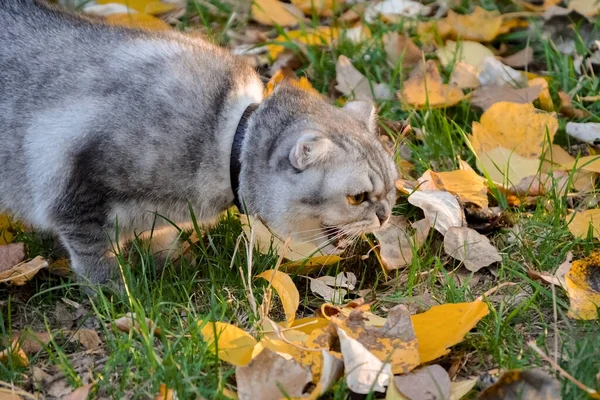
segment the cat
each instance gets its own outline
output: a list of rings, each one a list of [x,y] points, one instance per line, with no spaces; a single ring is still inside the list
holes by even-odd
[[[201,223],[212,223],[235,202],[250,214],[257,214],[280,234],[315,240],[331,253],[343,249],[342,241],[387,225],[396,196],[397,171],[394,162],[377,139],[376,108],[368,101],[350,101],[341,109],[285,81],[268,97],[263,99],[263,84],[257,72],[242,60],[210,42],[174,31],[157,33],[108,25],[30,0],[0,1],[0,202],[0,207],[39,228],[56,234],[69,253],[73,270],[80,279],[96,284],[109,283],[119,278],[113,247],[116,240],[125,241],[142,232],[161,231],[154,238],[158,248],[168,248],[178,233],[162,216],[182,227],[190,226],[190,205]]]

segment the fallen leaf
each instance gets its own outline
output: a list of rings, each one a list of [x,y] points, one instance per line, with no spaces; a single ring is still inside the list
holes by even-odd
[[[73,337],[80,342],[83,347],[87,350],[95,349],[101,347],[102,341],[96,331],[92,329],[81,328],[73,333]]]
[[[0,362],[10,366],[11,364],[17,367],[26,367],[29,365],[29,361],[24,351],[22,350],[17,341],[13,341],[10,345],[0,352]]]
[[[600,123],[583,123],[567,122],[566,127],[566,133],[575,138],[584,142],[588,143],[592,145],[600,145]]]
[[[289,10],[284,4],[276,0],[253,0],[251,8],[251,16],[253,20],[264,25],[273,26],[290,27],[298,25],[300,18]]]
[[[466,227],[450,227],[444,237],[444,250],[447,254],[456,259],[463,262],[465,267],[470,271],[475,272],[482,268],[490,265],[495,262],[500,262],[502,258],[495,247],[491,244],[488,238],[473,229]]]
[[[481,297],[472,302],[462,303],[451,303],[434,306],[424,313],[413,315],[411,318],[417,339],[421,363],[427,363],[436,359],[448,353],[450,347],[462,341],[465,335],[476,325],[478,321],[489,313],[488,307]]]
[[[167,386],[166,384],[162,383],[159,386],[159,390],[155,397],[154,396],[154,400],[175,400],[175,398],[174,391]]]
[[[453,62],[462,62],[477,68],[486,57],[493,57],[493,52],[482,44],[472,41],[468,41],[456,42],[449,39],[444,46],[436,51],[437,56],[443,66],[447,66]]]
[[[530,176],[537,174],[540,168],[540,160],[527,158],[515,153],[515,151],[507,149],[503,147],[497,147],[486,152],[478,153],[477,164],[478,168],[483,172],[487,173],[493,181],[505,187],[509,188]]]
[[[477,72],[476,67],[461,61],[460,61],[455,64],[450,76],[449,85],[452,86],[456,86],[462,89],[468,89],[475,88],[481,85],[477,76]]]
[[[0,274],[5,271],[10,269],[24,260],[25,256],[25,248],[24,243],[12,243],[7,245],[0,245]]]
[[[464,204],[471,203],[477,205],[482,208],[486,208],[488,204],[486,180],[472,170],[457,170],[446,172],[437,172],[429,171],[432,182],[438,190],[444,190],[458,196],[459,201]]]
[[[272,41],[272,44],[267,44],[266,47],[268,50],[269,57],[274,60],[282,53],[286,50],[285,46],[277,43],[290,43],[288,42],[299,43],[311,46],[327,46],[331,44],[333,40],[337,39],[339,35],[339,31],[335,28],[331,28],[326,26],[322,26],[312,29],[293,30],[280,35]]]
[[[258,278],[262,278],[268,281],[278,294],[282,303],[286,319],[286,325],[289,326],[294,320],[296,311],[299,304],[299,293],[293,281],[286,273],[275,270],[267,270],[256,276]]]
[[[109,24],[121,26],[129,28],[149,30],[152,31],[163,31],[172,30],[171,26],[162,20],[148,14],[142,13],[123,13],[121,14],[113,14],[106,17],[105,20]]]
[[[589,17],[593,17],[597,15],[600,9],[600,6],[596,0],[570,0],[568,4],[568,10],[575,11],[582,15]]]
[[[522,104],[532,103],[539,97],[541,90],[540,86],[536,86],[516,89],[510,86],[487,86],[476,88],[473,92],[470,101],[471,105],[486,111],[493,105],[500,102],[508,102]]]
[[[79,387],[67,395],[62,397],[61,396],[61,400],[84,400],[88,399],[90,392],[95,384],[93,382]]]
[[[414,17],[429,14],[430,8],[418,2],[410,0],[383,0],[383,1],[372,3],[367,6],[364,13],[365,20],[370,23],[375,22],[379,17],[389,22],[398,22],[404,17]]]
[[[478,76],[481,86],[499,86],[508,85],[517,87],[525,85],[527,81],[526,77],[521,72],[503,64],[503,63],[492,56],[486,56],[478,66]]]
[[[426,400],[430,399],[441,400],[449,400],[451,391],[451,383],[447,372],[440,365],[430,365],[403,375],[395,376],[389,386],[386,396],[386,400],[398,400],[402,399],[415,400]],[[389,394],[395,390],[398,393],[393,396]]]
[[[422,50],[417,46],[411,38],[405,35],[401,35],[396,32],[392,32],[384,35],[383,40],[389,64],[394,68],[400,64],[405,69],[411,68],[417,65],[424,57]]]
[[[570,179],[569,173],[562,171],[553,171],[551,174],[541,173],[524,178],[520,182],[509,188],[509,192],[521,196],[542,196],[548,193],[554,193],[559,196],[562,197],[566,192]]]
[[[429,233],[430,227],[430,223],[425,220],[418,221],[410,225],[403,216],[391,216],[388,227],[373,233],[379,242],[380,250],[379,254],[384,265],[387,270],[392,270],[400,268],[410,264],[413,258],[414,252],[420,248]]]
[[[555,379],[540,369],[532,369],[530,370],[514,370],[504,373],[497,382],[485,390],[479,395],[478,400],[524,399],[531,400],[561,400],[561,390],[560,383]]]
[[[371,31],[367,25],[359,24],[352,28],[343,30],[341,35],[347,40],[355,44],[359,44],[363,42],[372,37]]]
[[[417,109],[428,108],[440,108],[449,107],[458,103],[465,97],[462,91],[459,87],[453,87],[442,83],[442,80],[434,60],[428,60],[425,65],[419,64],[411,73],[411,77],[404,82],[402,90],[398,94],[398,98],[403,102]]]
[[[573,170],[582,170],[596,173],[600,173],[600,155],[593,155],[581,157],[574,159],[570,162],[560,165],[560,168],[568,171]]]
[[[84,13],[101,17],[107,17],[114,14],[130,14],[137,13],[137,11],[128,7],[124,4],[114,3],[102,4],[98,4],[90,2],[84,5],[81,9]]]
[[[285,248],[284,241],[277,235],[273,235],[270,230],[257,219],[243,214],[239,216],[245,234],[249,240],[254,232],[256,243],[261,253],[268,254],[272,248],[279,254],[285,250],[284,257],[291,261],[305,261],[320,265],[328,265],[337,263],[342,259],[338,256],[325,254],[319,250],[315,243],[301,240],[297,241],[291,240]]]
[[[176,5],[168,3],[155,0],[96,0],[96,3],[101,5],[120,4],[137,11],[143,13],[154,15],[162,14],[168,12],[172,11],[176,9]]]
[[[566,257],[565,261],[560,265],[554,273],[546,273],[530,270],[528,270],[528,276],[533,279],[542,280],[550,284],[560,286],[566,289],[566,284],[565,277],[567,273],[571,270],[573,256],[572,252],[569,252]]]
[[[324,276],[316,278],[318,280],[330,286],[335,287],[340,287],[347,288],[350,290],[354,290],[355,286],[357,282],[357,276],[352,272],[341,272],[334,277],[332,276]]]
[[[347,96],[353,97],[357,100],[388,99],[392,97],[389,86],[381,83],[372,83],[361,73],[355,68],[346,56],[340,55],[336,64],[336,80],[337,82],[336,89]]]
[[[451,382],[451,391],[450,400],[460,400],[468,394],[476,385],[478,381],[478,378],[460,381],[455,381]]]
[[[293,360],[289,360],[268,349],[264,349],[245,366],[238,366],[235,373],[239,399],[242,400],[250,400],[259,398],[262,400],[279,400],[285,398],[302,397],[305,386],[312,381],[311,373],[304,367],[292,359]]]
[[[114,321],[115,326],[121,331],[127,333],[133,330],[136,332],[142,332],[141,325],[138,320],[136,313],[127,312],[124,316],[119,318]],[[144,325],[149,332],[154,332],[154,334],[158,335],[162,334],[161,333],[160,329],[155,325],[153,321],[148,318],[144,318]]]
[[[18,343],[18,347],[26,354],[32,355],[37,353],[41,351],[52,339],[52,335],[48,332],[34,332],[29,330],[25,330],[21,332],[13,332],[12,339],[13,342]]]
[[[418,347],[409,312],[403,304],[393,307],[389,312],[385,324],[379,328],[366,326],[363,317],[363,310],[359,309],[352,311],[345,319],[333,318],[332,322],[337,326],[338,330],[342,329],[351,338],[356,340],[373,355],[383,362],[390,364],[393,374],[399,374],[409,372],[420,364]],[[347,365],[345,371],[349,371]]]
[[[48,267],[48,262],[40,256],[37,257],[27,262],[22,262],[5,271],[0,272],[0,283],[6,283],[17,286],[21,286],[26,284],[30,280],[42,269]]]
[[[565,276],[566,289],[570,300],[570,308],[568,316],[576,319],[591,320],[595,320],[599,317],[598,308],[600,308],[600,252],[594,252],[587,257],[573,262],[570,270]]]
[[[384,363],[370,352],[358,341],[352,338],[342,329],[338,328],[337,330],[346,373],[346,382],[348,387],[352,392],[360,394],[367,394],[372,391],[381,392],[385,392],[385,388],[389,383],[393,375],[390,363]]]
[[[558,95],[560,99],[560,113],[566,116],[576,118],[583,119],[591,116],[590,112],[586,110],[576,109],[572,103],[572,98],[566,93],[559,90]]]
[[[339,304],[343,303],[345,297],[348,293],[347,289],[340,288],[336,288],[329,286],[323,282],[318,279],[307,277],[310,281],[310,289],[312,293],[321,296],[325,301],[330,302],[334,304]]]
[[[15,225],[7,214],[0,213],[0,245],[4,245],[12,243],[13,236],[12,227]]]
[[[445,21],[452,27],[452,35],[457,38],[461,38],[464,40],[471,40],[481,42],[489,42],[496,38],[500,31],[502,26],[502,15],[497,11],[488,11],[478,6],[477,5],[471,14],[463,15],[458,14],[450,9]]]
[[[197,325],[202,326],[201,333],[204,339],[208,344],[210,350],[217,355],[220,360],[228,362],[236,366],[245,366],[251,361],[254,348],[257,343],[253,337],[241,329],[233,325],[221,322],[206,322],[199,320]]]
[[[585,238],[588,236],[588,232],[591,231],[593,238],[600,239],[600,209],[590,209],[583,211],[573,213],[567,216],[568,228],[573,235],[578,238]]]
[[[548,81],[543,78],[535,78],[528,81],[528,87],[540,87],[539,100],[540,106],[543,110],[551,112],[554,111],[554,106],[549,90]]]
[[[418,190],[413,192],[408,198],[409,203],[422,209],[426,219],[432,227],[444,236],[449,228],[455,226],[457,227],[466,226],[466,221],[463,210],[459,203],[453,195],[444,191]]]
[[[332,17],[335,10],[343,2],[338,0],[291,0],[291,3],[297,8],[302,11],[305,15],[310,16],[314,14],[323,17]]]
[[[502,63],[509,66],[514,68],[518,68],[525,67],[533,61],[534,52],[532,47],[528,46],[509,56],[504,57],[501,59]]]
[[[526,10],[538,12],[544,11],[554,6],[555,6],[561,2],[561,0],[545,0],[541,1],[531,0],[515,0],[518,4],[522,5]]]
[[[551,143],[558,128],[558,121],[555,115],[538,111],[530,104],[519,104],[507,102],[501,102],[492,105],[481,117],[480,123],[473,122],[472,144],[477,154],[486,153],[498,147],[513,150],[517,154],[527,158],[539,158],[543,152],[544,144],[548,139]]]

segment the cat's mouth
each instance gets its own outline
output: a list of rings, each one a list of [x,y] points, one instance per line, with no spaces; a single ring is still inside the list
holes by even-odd
[[[350,244],[349,237],[344,231],[337,227],[324,224],[322,224],[322,228],[327,238],[327,243],[333,246],[339,250],[343,250]]]

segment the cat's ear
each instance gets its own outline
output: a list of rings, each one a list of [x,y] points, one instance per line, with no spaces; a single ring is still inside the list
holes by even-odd
[[[344,111],[357,120],[365,124],[370,132],[374,134],[377,132],[377,111],[373,103],[370,101],[355,100],[357,101],[349,101],[343,108]]]
[[[300,136],[290,151],[289,160],[293,167],[299,170],[303,170],[312,165],[317,165],[327,158],[333,147],[333,143],[327,138],[317,133],[305,133]]]

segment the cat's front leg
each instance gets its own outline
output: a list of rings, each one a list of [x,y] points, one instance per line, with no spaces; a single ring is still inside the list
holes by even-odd
[[[120,272],[117,260],[110,241],[105,229],[99,224],[83,224],[79,225],[69,225],[61,227],[59,235],[70,255],[72,269],[75,273],[79,281],[95,284],[108,284],[116,288],[120,287],[122,278]]]

